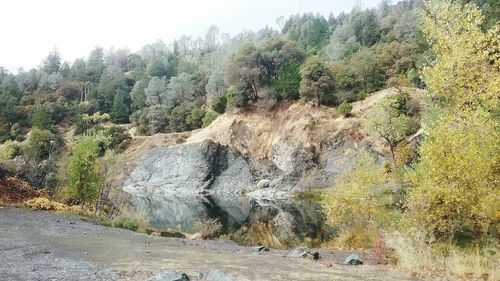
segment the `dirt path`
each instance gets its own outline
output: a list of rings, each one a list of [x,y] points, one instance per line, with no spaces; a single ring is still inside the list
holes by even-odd
[[[272,250],[263,254],[253,253],[252,248],[239,246],[230,241],[193,241],[184,239],[153,237],[119,229],[115,229],[93,224],[78,217],[10,208],[0,208],[0,280],[144,280],[158,272],[165,271],[180,271],[196,277],[200,271],[208,269],[219,269],[229,274],[235,280],[417,280],[384,267],[366,265],[355,267],[336,265],[328,267],[321,263],[300,259],[285,258],[286,251]]]

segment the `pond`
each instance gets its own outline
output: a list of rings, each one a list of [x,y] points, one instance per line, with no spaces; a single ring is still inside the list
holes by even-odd
[[[263,245],[274,248],[287,248],[299,245],[316,246],[332,237],[333,229],[326,225],[324,216],[320,204],[300,199],[269,200],[257,199],[244,196],[226,195],[194,196],[167,196],[135,197],[134,202],[138,209],[146,213],[150,220],[151,226],[158,229],[174,229],[188,233],[196,233],[195,223],[210,218],[218,218],[222,225],[222,238],[230,239],[245,245]]]

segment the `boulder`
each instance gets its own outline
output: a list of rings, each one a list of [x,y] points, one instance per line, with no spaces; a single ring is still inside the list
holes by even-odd
[[[312,252],[309,248],[305,247],[299,247],[290,251],[287,255],[287,257],[292,258],[304,258],[312,260],[318,260],[319,258],[319,253],[317,252]]]
[[[260,180],[257,184],[257,188],[259,189],[268,188],[271,182],[271,181],[267,179],[264,179]]]
[[[287,255],[287,257],[292,258],[300,258],[304,257],[307,253],[310,253],[310,249],[306,247],[299,247],[290,251]]]
[[[222,271],[216,269],[214,270],[210,270],[200,273],[200,280],[205,281],[233,281],[233,280],[229,275]]]
[[[152,149],[142,156],[124,185],[124,190],[132,195],[145,196],[152,194],[190,194],[196,194],[208,189],[215,192],[238,191],[249,185],[253,185],[253,178],[249,162],[237,150],[206,139],[203,143],[191,143],[168,147],[160,147]]]
[[[354,254],[349,255],[345,260],[344,264],[347,265],[362,265],[363,263],[363,262],[359,256],[359,255],[352,253]]]
[[[149,281],[190,281],[190,279],[186,274],[177,272],[161,272],[152,277],[146,280]]]

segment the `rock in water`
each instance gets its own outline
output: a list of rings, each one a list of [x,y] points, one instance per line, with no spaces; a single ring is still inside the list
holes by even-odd
[[[200,280],[205,281],[233,281],[233,280],[229,275],[222,271],[218,270],[209,270],[205,272],[202,272],[200,275]]]
[[[149,281],[190,281],[189,277],[185,274],[184,273],[172,272],[162,272],[155,275],[155,276],[148,279],[146,280]]]
[[[346,265],[362,265],[363,263],[363,262],[360,257],[356,254],[350,254],[346,259],[344,263]]]

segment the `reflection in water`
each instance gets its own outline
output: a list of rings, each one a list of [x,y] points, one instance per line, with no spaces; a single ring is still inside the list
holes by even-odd
[[[324,217],[319,204],[295,199],[290,199],[277,201],[259,200],[243,196],[228,195],[198,196],[172,196],[168,197],[160,196],[134,198],[134,202],[138,209],[147,213],[153,227],[161,229],[166,228],[174,228],[184,232],[195,233],[194,224],[198,221],[210,218],[218,218],[223,225],[223,233],[229,238],[242,243],[251,244],[262,244],[272,247],[290,247],[300,244],[316,245],[330,236],[332,231],[325,223]]]

